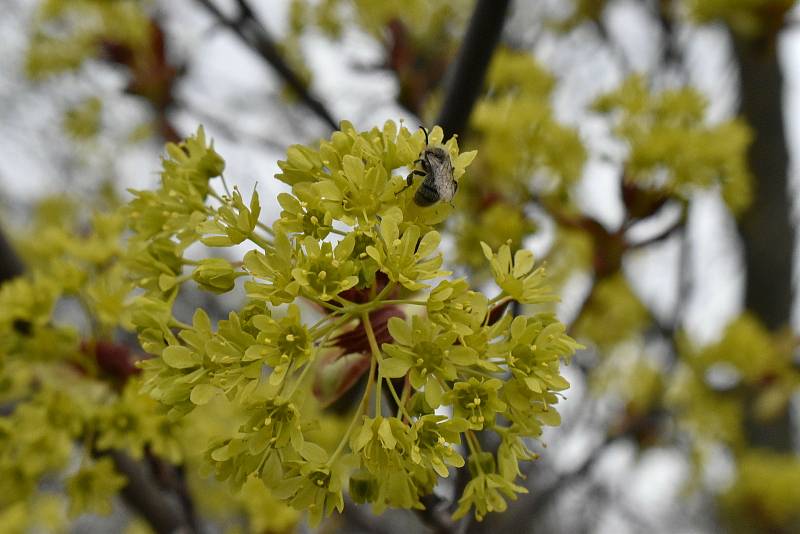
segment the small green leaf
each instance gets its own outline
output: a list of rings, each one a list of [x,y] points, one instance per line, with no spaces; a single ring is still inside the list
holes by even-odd
[[[158,285],[160,290],[165,292],[173,288],[177,284],[177,280],[176,276],[164,274],[162,273],[159,277],[158,281]]]
[[[342,161],[343,169],[346,176],[353,182],[358,183],[363,178],[365,166],[363,161],[359,158],[349,155],[345,155]]]
[[[407,361],[397,358],[387,358],[382,360],[380,366],[383,376],[390,378],[400,378],[406,375],[411,365]]]
[[[432,374],[428,376],[424,392],[426,402],[434,409],[440,406],[441,404],[443,393],[441,386],[436,378]]]
[[[197,384],[192,390],[190,396],[191,402],[196,405],[206,405],[216,394],[222,391],[218,388],[209,384]]]
[[[388,330],[392,337],[397,343],[408,346],[413,346],[413,342],[411,329],[405,320],[395,317],[391,317],[388,322]]]
[[[397,443],[396,439],[392,433],[390,425],[388,419],[382,419],[378,429],[378,435],[384,447],[388,449],[394,449]]]
[[[201,242],[206,245],[210,247],[228,247],[233,244],[230,238],[226,236],[207,236],[202,238],[201,237]]]
[[[314,443],[309,441],[305,441],[299,451],[300,455],[306,460],[316,463],[323,464],[328,460],[328,455],[325,449]]]
[[[525,377],[524,380],[525,383],[530,390],[536,393],[542,393],[542,385],[540,380],[536,378],[532,377]]]
[[[206,312],[201,308],[197,308],[193,316],[192,322],[194,329],[203,332],[211,332],[211,323],[209,318]]]
[[[200,362],[199,357],[192,352],[189,348],[178,345],[173,345],[165,348],[162,353],[162,358],[167,365],[173,368],[181,369],[194,367]]]

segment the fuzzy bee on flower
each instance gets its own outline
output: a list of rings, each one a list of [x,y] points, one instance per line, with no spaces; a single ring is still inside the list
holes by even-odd
[[[425,135],[425,146],[420,156],[414,163],[420,165],[423,169],[415,169],[406,177],[407,185],[397,193],[399,194],[412,186],[414,176],[422,176],[425,178],[414,195],[414,203],[421,207],[428,207],[440,201],[451,203],[457,191],[458,184],[454,176],[454,167],[448,150],[443,146],[430,144],[428,130],[420,126]]]

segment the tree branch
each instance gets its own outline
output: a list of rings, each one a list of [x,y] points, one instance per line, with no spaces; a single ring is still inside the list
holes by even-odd
[[[510,504],[508,510],[501,514],[491,514],[481,523],[473,523],[468,530],[468,534],[480,534],[496,532],[506,532],[516,529],[522,532],[526,532],[529,525],[524,524],[525,519],[536,517],[551,505],[562,494],[563,490],[586,477],[609,446],[626,437],[628,433],[613,435],[608,434],[598,446],[573,470],[562,474],[559,478],[541,491],[521,495],[517,501]]]
[[[564,474],[553,484],[537,494],[533,495],[533,502],[531,506],[527,507],[519,507],[526,512],[527,517],[535,517],[553,503],[557,497],[561,494],[564,489],[573,483],[584,479],[592,470],[609,446],[616,442],[621,436],[615,436],[607,435],[602,442],[583,461],[578,467]]]
[[[664,41],[662,49],[662,61],[664,65],[668,67],[672,65],[676,67],[685,77],[686,73],[684,55],[677,41],[676,23],[673,19],[673,7],[669,2],[660,1],[651,6],[654,16],[662,31]]]
[[[7,281],[23,274],[24,270],[24,265],[11,246],[2,229],[0,229],[0,283]]]
[[[452,534],[455,530],[456,526],[450,518],[446,510],[442,508],[443,503],[441,498],[434,494],[430,494],[422,497],[421,501],[425,507],[423,510],[416,510],[418,518],[435,534]]]
[[[679,218],[669,226],[654,236],[648,238],[637,242],[627,243],[627,250],[634,250],[644,248],[664,241],[674,235],[685,227],[687,214],[685,208]]]
[[[353,527],[371,534],[393,534],[393,532],[386,523],[373,515],[366,512],[349,498],[349,496],[345,495],[345,506],[341,516],[347,521],[344,527],[348,532],[355,530],[351,527]]]
[[[448,81],[443,106],[436,121],[443,129],[446,138],[464,131],[475,103],[483,87],[485,75],[494,51],[499,42],[510,0],[477,0],[468,28],[452,69],[452,74]]]
[[[754,139],[748,154],[750,166],[755,178],[755,193],[752,205],[742,218],[739,226],[743,239],[747,274],[745,304],[769,329],[776,329],[787,324],[790,318],[792,303],[792,260],[794,241],[790,213],[791,207],[787,179],[789,157],[784,127],[783,92],[783,78],[776,51],[772,49],[765,51],[732,35],[736,58],[740,71],[740,101],[741,113],[754,131]]]
[[[256,17],[248,4],[245,0],[236,0],[240,10],[238,19],[229,18],[210,0],[197,0],[218,22],[229,29],[246,45],[250,48],[266,62],[298,96],[303,103],[318,117],[334,130],[338,129],[338,123],[320,100],[313,95],[305,83],[283,58],[268,31]]]
[[[187,519],[180,512],[180,504],[174,497],[163,492],[154,482],[145,464],[136,461],[121,451],[112,451],[108,454],[114,462],[117,471],[126,477],[127,483],[120,492],[125,503],[144,518],[157,534],[186,534],[196,532],[190,525]]]
[[[742,114],[754,132],[754,139],[748,152],[749,165],[753,172],[755,193],[752,205],[740,220],[739,229],[742,238],[746,267],[745,306],[769,329],[773,331],[786,326],[790,321],[793,302],[792,264],[795,246],[791,213],[792,205],[788,184],[789,156],[784,122],[783,75],[774,43],[747,42],[732,34],[735,58],[740,70],[740,105]],[[792,426],[788,409],[783,415],[768,423],[758,422],[749,416],[747,426],[750,444],[786,451],[792,450]]]

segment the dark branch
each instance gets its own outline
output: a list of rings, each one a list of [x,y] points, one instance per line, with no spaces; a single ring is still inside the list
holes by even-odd
[[[769,329],[777,329],[787,324],[791,316],[792,300],[792,258],[794,246],[794,232],[791,219],[791,198],[788,186],[789,155],[784,123],[783,95],[784,79],[776,52],[772,49],[765,52],[733,35],[734,52],[740,71],[740,103],[741,113],[755,133],[748,154],[749,164],[755,179],[755,193],[752,205],[741,219],[739,227],[743,240],[747,274],[745,293],[745,304]]]
[[[366,512],[349,498],[346,494],[345,497],[345,506],[341,516],[347,521],[342,529],[349,532],[354,530],[352,526],[361,531],[369,532],[371,534],[393,534],[392,530],[388,528],[387,523],[380,518]]]
[[[501,514],[493,514],[487,517],[483,523],[473,523],[466,533],[470,534],[480,534],[496,532],[507,532],[513,529],[525,532],[528,526],[524,522],[539,515],[553,504],[566,488],[579,481],[583,480],[591,471],[608,447],[623,436],[607,436],[583,461],[580,465],[571,471],[562,474],[559,478],[546,488],[540,491],[521,495],[518,501],[509,506],[508,510]]]
[[[450,518],[446,510],[442,508],[443,504],[442,499],[434,494],[423,496],[421,500],[426,509],[421,510],[416,510],[418,518],[435,534],[454,534],[456,526]]]
[[[127,485],[120,491],[125,503],[144,518],[157,534],[187,534],[195,531],[179,511],[181,507],[174,497],[163,492],[154,482],[145,464],[136,461],[120,451],[112,451],[110,455],[117,470],[127,478]]]
[[[443,107],[436,121],[444,130],[445,138],[464,132],[474,105],[483,87],[484,78],[494,51],[500,39],[510,0],[478,0],[469,25],[448,81]]]
[[[233,19],[228,17],[210,0],[197,0],[218,22],[229,29],[268,64],[298,96],[306,106],[334,130],[338,129],[338,123],[320,100],[313,96],[306,84],[284,59],[268,31],[255,16],[252,10],[245,0],[237,0],[240,9],[239,18]]]
[[[631,65],[625,50],[621,45],[614,37],[611,33],[602,16],[595,20],[593,25],[599,37],[608,47],[609,51],[615,59],[622,73],[626,76],[634,70]]]
[[[745,305],[769,330],[777,330],[786,326],[791,318],[793,303],[793,259],[795,247],[795,229],[792,214],[792,197],[789,193],[789,173],[790,157],[786,131],[784,101],[784,77],[777,52],[771,43],[745,42],[743,38],[732,35],[735,57],[739,67],[740,111],[753,131],[754,138],[748,152],[749,165],[755,178],[755,193],[752,204],[739,223],[747,274],[745,288]],[[786,410],[771,422],[760,422],[749,413],[746,424],[750,445],[785,451],[792,451],[793,433],[790,412]]]
[[[684,228],[686,224],[686,218],[687,214],[685,208],[681,216],[672,224],[657,234],[651,237],[641,241],[627,244],[627,249],[632,250],[639,249],[662,242],[674,235],[680,230]]]
[[[24,265],[11,246],[4,233],[0,229],[0,283],[11,279],[21,275],[24,271]]]
[[[533,498],[533,503],[527,507],[518,507],[524,510],[528,517],[536,517],[544,510],[550,506],[563,491],[566,488],[575,482],[584,480],[601,457],[603,453],[618,438],[609,436],[591,453],[590,453],[578,467],[564,474],[554,483],[543,491],[537,494]]]

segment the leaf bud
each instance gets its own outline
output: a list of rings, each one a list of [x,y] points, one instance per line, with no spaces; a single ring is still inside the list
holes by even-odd
[[[233,289],[238,274],[233,268],[229,261],[221,258],[210,258],[199,261],[199,265],[194,271],[192,275],[193,280],[199,284],[205,290],[220,294],[225,293]]]

